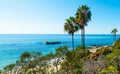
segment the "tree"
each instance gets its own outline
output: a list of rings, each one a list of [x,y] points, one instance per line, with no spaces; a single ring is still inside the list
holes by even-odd
[[[40,63],[41,63],[41,60],[40,59],[42,56],[41,57],[42,53],[40,52],[23,52],[20,57],[20,59],[16,61],[16,67],[14,68],[19,69],[15,72],[18,74],[22,74],[20,73],[25,74],[30,71],[29,70],[29,69],[34,68]],[[39,67],[41,67],[40,65]]]
[[[22,61],[29,61],[30,59],[31,54],[29,52],[25,52],[21,54],[20,59]]]
[[[68,31],[68,34],[72,35],[72,45],[74,51],[74,32],[78,31],[78,26],[75,25],[75,18],[73,17],[69,17],[71,18],[67,19],[64,25],[64,29],[67,33]]]
[[[54,64],[56,68],[56,74],[58,71],[58,66],[61,59],[65,57],[65,55],[68,51],[68,47],[66,46],[62,46],[64,47],[60,47],[56,49],[56,56],[55,54],[56,57],[54,59]]]
[[[118,32],[118,31],[115,27],[111,32],[113,35],[114,43],[116,40],[116,32]]]
[[[10,64],[6,66],[5,65],[4,70],[9,71],[11,71],[15,66],[15,64]]]
[[[88,9],[90,8],[85,5],[83,5],[77,9],[76,16],[76,20],[77,24],[81,30],[81,39],[82,43],[81,41],[83,48],[84,50],[85,48],[85,26],[87,26],[87,21],[88,23],[91,19],[91,11]]]

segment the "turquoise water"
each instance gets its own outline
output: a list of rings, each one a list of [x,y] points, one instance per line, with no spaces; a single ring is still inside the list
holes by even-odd
[[[38,51],[42,52],[43,56],[44,55],[50,52],[55,52],[55,48],[66,45],[70,47],[71,49],[71,36],[66,34],[0,34],[0,69],[1,69],[5,66],[12,63],[15,63],[18,58],[19,58],[20,54],[26,51],[32,52],[33,51]],[[112,35],[106,34],[87,34],[86,37],[86,44],[87,46],[96,45],[111,45],[113,44],[113,40]],[[78,34],[76,34],[75,37],[75,46],[81,45],[81,36]],[[50,45],[46,45],[45,42],[48,41],[61,41],[62,43],[63,44]],[[117,39],[120,38],[120,35],[117,35]]]

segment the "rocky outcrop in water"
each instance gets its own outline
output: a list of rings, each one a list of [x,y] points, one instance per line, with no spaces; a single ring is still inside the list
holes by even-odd
[[[54,42],[51,42],[48,41],[44,43],[47,44],[60,44],[63,43],[58,41]]]

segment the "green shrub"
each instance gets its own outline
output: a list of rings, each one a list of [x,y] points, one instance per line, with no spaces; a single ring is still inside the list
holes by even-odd
[[[100,71],[98,74],[118,74],[117,68],[114,66],[111,65],[106,68]]]
[[[113,48],[116,49],[120,49],[120,39],[119,39],[114,43]]]
[[[26,61],[26,59],[27,59],[31,56],[30,52],[25,52],[21,54],[20,59],[22,61]]]
[[[112,71],[116,70],[116,67],[111,65],[106,69],[110,70],[114,70]]]
[[[83,46],[78,46],[74,49],[76,50],[80,51],[78,50],[83,50]]]
[[[113,49],[111,54],[107,55],[107,60],[108,62],[113,61],[111,60],[118,56],[120,55],[120,50],[118,49]]]
[[[112,52],[112,50],[108,47],[103,47],[97,51],[100,55],[106,55]]]
[[[80,48],[82,47],[78,47],[73,51],[68,51],[66,54],[66,59],[61,65],[61,71],[66,74],[66,73],[69,74],[81,74],[82,73],[83,61],[85,61],[85,60],[90,53],[88,50],[84,50]]]
[[[15,64],[11,64],[6,66],[5,65],[4,70],[5,70],[9,71],[10,69],[10,71],[14,68]]]
[[[117,67],[117,68],[120,73],[120,55],[118,56],[116,56],[113,60],[112,58],[111,64]]]

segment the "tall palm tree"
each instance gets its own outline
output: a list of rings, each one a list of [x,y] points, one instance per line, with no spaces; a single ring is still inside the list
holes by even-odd
[[[68,31],[68,34],[72,35],[72,45],[74,51],[74,34],[77,30],[78,32],[78,27],[79,26],[75,25],[75,18],[73,17],[69,17],[71,18],[67,19],[64,25],[64,29],[67,33]]]
[[[118,32],[118,31],[115,27],[111,32],[113,35],[114,43],[116,40],[116,32]]]
[[[81,28],[81,41],[83,49],[85,49],[85,26],[87,26],[87,24],[91,19],[91,11],[88,9],[90,8],[85,5],[83,5],[77,9],[76,16],[76,21],[79,27],[80,30]]]

